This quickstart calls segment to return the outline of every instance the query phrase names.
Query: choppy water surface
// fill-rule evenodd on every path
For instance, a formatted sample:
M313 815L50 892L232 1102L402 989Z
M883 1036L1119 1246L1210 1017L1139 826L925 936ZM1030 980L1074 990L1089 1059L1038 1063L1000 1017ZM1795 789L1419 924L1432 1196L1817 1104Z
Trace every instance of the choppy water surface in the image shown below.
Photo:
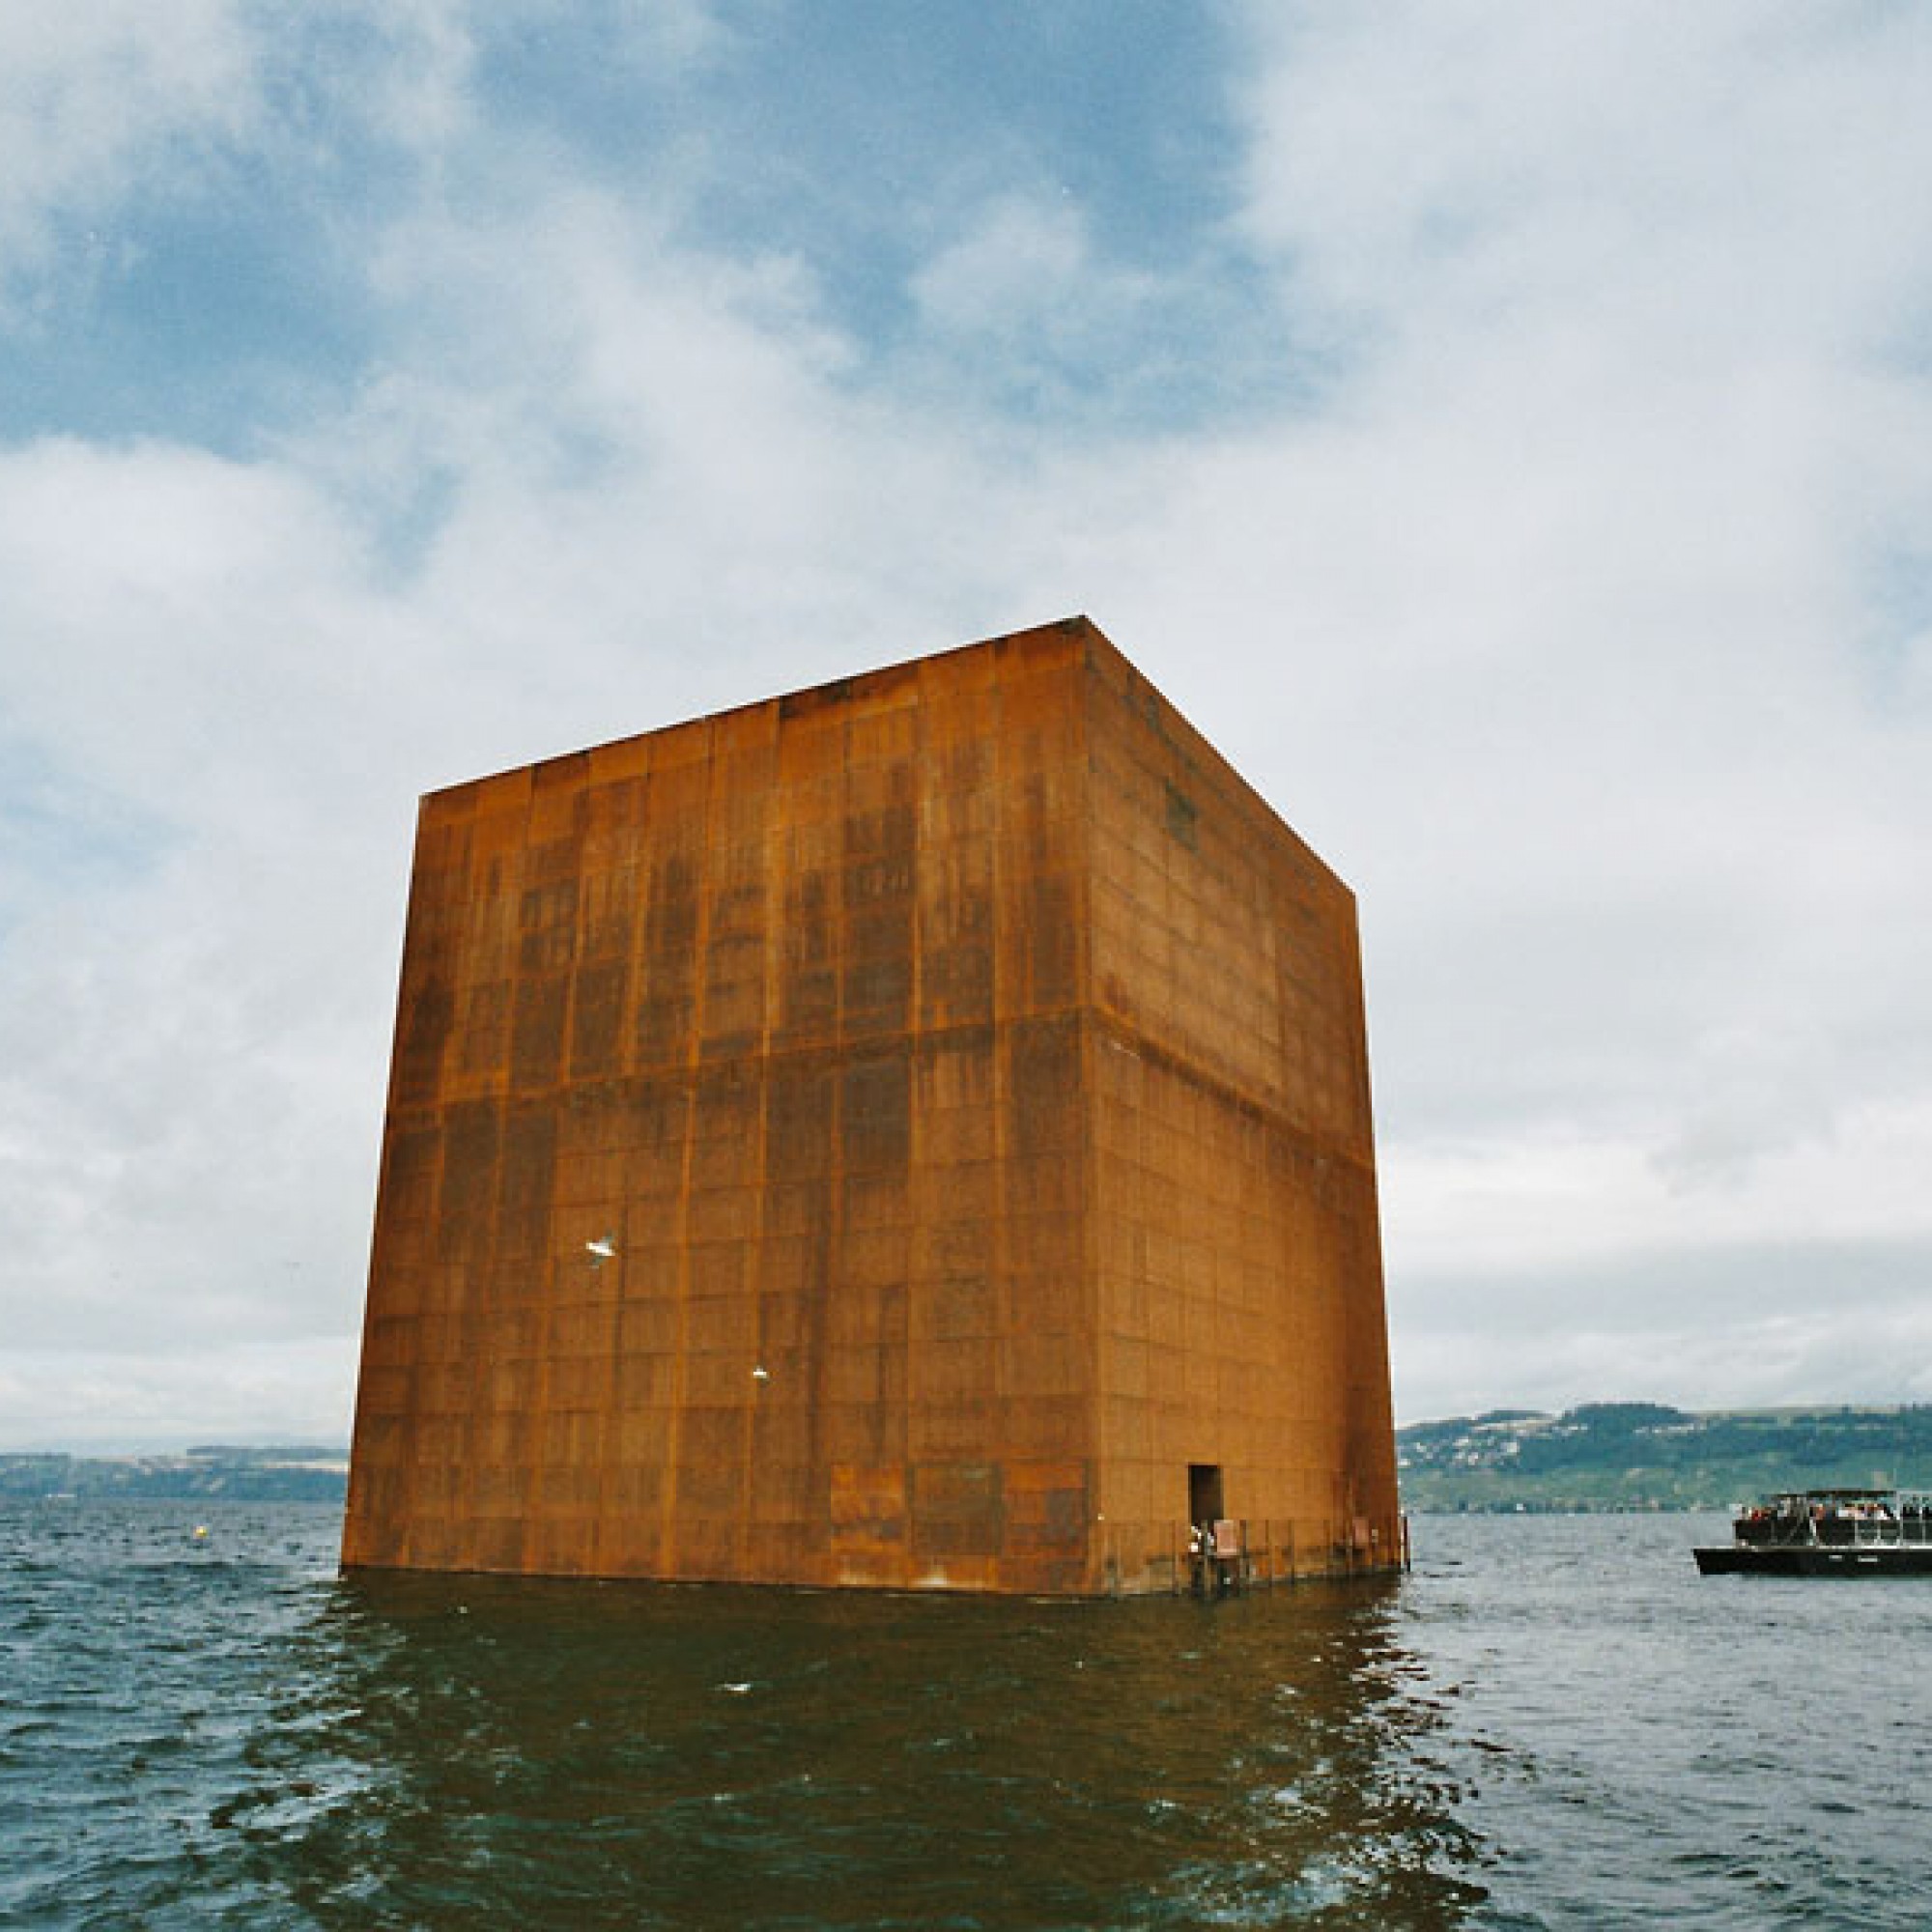
M221 1511L197 1542L189 1510L55 1504L0 1511L0 1923L55 1927L933 1927L1923 1925L1932 1805L1916 1774L1932 1706L1920 1660L1932 1628L1932 1584L1697 1578L1688 1545L1721 1525L1689 1519L1419 1520L1417 1571L1400 1583L1313 1586L1233 1602L1066 1605L422 1578L338 1580L335 1512L299 1506Z

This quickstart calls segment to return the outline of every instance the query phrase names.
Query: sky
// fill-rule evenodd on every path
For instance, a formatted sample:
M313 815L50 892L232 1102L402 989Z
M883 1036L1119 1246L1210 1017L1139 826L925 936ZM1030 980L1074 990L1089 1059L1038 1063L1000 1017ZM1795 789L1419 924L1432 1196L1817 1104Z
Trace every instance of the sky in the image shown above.
M129 1449L213 1440L347 1440L415 801L435 786L1078 611L1088 613L1350 884L1360 899L1398 1419L1633 1397L1704 1406L1932 1400L1932 13L1903 2L1384 0L1369 5L616 0L96 0L0 8L0 1448Z

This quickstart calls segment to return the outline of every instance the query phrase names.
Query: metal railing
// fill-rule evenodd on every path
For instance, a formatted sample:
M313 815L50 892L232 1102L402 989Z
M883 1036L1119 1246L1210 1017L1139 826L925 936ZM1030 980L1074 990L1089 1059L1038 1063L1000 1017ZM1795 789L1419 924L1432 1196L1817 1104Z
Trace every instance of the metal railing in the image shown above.
M1231 1533L1225 1548L1218 1536L1205 1549L1194 1541L1196 1525L1171 1523L1167 1556L1151 1560L1154 1569L1165 1569L1173 1595L1210 1588L1216 1594L1358 1574L1409 1570L1411 1553L1408 1519L1404 1512L1395 1519L1393 1547L1384 1539L1382 1527L1360 1520L1344 1526L1332 1524L1309 1543L1300 1541L1293 1521L1222 1520L1218 1527Z

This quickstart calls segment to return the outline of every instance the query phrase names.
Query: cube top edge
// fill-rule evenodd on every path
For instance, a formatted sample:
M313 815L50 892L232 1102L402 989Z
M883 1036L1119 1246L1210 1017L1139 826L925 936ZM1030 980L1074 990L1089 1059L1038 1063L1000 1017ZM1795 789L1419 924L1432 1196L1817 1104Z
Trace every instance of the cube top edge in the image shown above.
M683 735L691 739L691 757L702 756L716 733L748 726L762 711L788 719L890 689L895 682L911 686L924 667L952 667L974 655L1024 657L1095 644L1131 671L1123 656L1089 616L1076 614L780 693L507 768L431 788L418 801L424 817L431 820L467 812L493 803L504 808L526 803L533 791L595 771L621 777L626 763L666 762L662 754Z
M898 692L912 704L929 680L960 683L962 668L975 657L986 660L989 687L1003 665L1046 668L1083 655L1150 713L1157 709L1164 725L1187 743L1189 755L1223 770L1277 836L1286 836L1308 866L1351 900L1352 890L1272 805L1085 613L1075 614L822 681L432 789L419 799L419 822L424 828L499 812L524 813L543 796L588 781L619 781L706 760L716 753L750 751L783 727L808 728L816 716L831 721L854 701L889 700Z

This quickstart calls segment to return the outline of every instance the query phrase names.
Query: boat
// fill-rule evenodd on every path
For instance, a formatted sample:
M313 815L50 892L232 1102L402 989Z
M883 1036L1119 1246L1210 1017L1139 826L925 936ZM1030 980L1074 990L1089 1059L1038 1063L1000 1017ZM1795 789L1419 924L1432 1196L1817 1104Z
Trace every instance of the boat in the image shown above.
M1825 1489L1781 1492L1736 1513L1730 1546L1694 1548L1693 1554L1701 1575L1841 1576L1932 1576L1932 1492L1883 1489Z

